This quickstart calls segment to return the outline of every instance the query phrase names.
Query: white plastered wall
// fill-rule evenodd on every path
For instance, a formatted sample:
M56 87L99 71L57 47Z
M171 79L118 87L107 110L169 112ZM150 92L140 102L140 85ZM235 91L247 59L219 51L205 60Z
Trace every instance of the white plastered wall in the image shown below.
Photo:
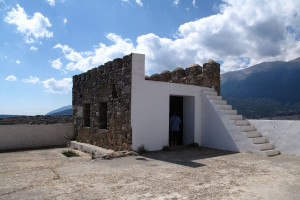
M72 139L74 134L74 127L72 123L66 124L42 124L38 125L34 124L34 125L25 124L13 125L0 125L0 150L32 148L42 147L57 146L66 145L66 137Z
M300 156L300 121L288 120L249 120L249 122L255 126L261 133L262 135L267 137L269 141L270 141L274 144L276 148L280 149L280 153L283 154L296 155Z
M132 54L132 76L131 111L132 141L132 149L137 150L139 146L144 145L147 150L160 150L165 146L169 146L169 104L170 96L183 96L183 118L184 145L193 142L201 143L201 92L202 88L198 86L152 81L145 80L145 56L141 54Z

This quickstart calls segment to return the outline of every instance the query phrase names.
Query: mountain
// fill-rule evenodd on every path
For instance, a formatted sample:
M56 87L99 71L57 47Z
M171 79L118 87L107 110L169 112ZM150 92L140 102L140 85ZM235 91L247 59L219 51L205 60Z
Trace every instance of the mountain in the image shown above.
M72 115L72 111L73 113L72 109L73 108L65 110L58 112L56 112L49 115L53 116L59 116Z
M46 114L44 115L57 116L68 115L72 115L72 105L67 105L69 106L65 106L49 112Z
M221 94L228 103L233 105L233 107L246 117L251 118L272 117L276 116L293 115L300 114L300 56L299 58L286 62L282 61L270 62L264 62L242 70L221 74Z

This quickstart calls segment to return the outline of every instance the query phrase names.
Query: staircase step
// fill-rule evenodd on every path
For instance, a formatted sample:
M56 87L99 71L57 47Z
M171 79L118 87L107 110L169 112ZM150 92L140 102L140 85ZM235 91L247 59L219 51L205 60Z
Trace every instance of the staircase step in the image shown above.
M217 96L217 92L213 91L203 91L206 95Z
M249 124L248 120L235 120L235 124L238 126L242 126L249 125Z
M212 100L210 101L217 105L227 105L227 101L223 100Z
M230 115L237 115L237 110L224 110L225 114Z
M213 91L212 88L206 87L201 87L202 91Z
M238 126L241 131L244 132L254 131L255 129L256 128L252 125L248 125L244 126Z
M274 156L280 154L280 153L279 149L271 149L273 150L268 150L264 151L265 155L268 156Z
M216 96L214 95L210 96L212 95L207 95L208 99L213 100L222 100L222 96Z
M242 115L228 115L228 117L232 120L242 120L243 119Z
M232 106L230 105L217 105L218 107L224 110L232 110Z
M262 144L257 144L259 147L261 151L270 150L274 149L273 148L273 144L271 143L264 143Z
M250 131L248 132L244 132L246 133L248 138L253 138L262 136L260 135L262 134L258 131Z
M267 139L266 141L266 137L262 136L264 137L259 137L253 138L253 143L256 144L261 144L266 143Z

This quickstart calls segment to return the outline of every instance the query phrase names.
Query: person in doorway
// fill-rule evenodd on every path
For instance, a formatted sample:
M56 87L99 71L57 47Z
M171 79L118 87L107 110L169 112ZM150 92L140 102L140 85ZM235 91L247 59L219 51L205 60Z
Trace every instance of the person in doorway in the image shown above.
M180 127L181 121L180 117L176 115L176 113L175 111L171 117L170 116L169 123L169 127L171 144L170 145L172 146L176 146L177 144L178 138L179 140Z

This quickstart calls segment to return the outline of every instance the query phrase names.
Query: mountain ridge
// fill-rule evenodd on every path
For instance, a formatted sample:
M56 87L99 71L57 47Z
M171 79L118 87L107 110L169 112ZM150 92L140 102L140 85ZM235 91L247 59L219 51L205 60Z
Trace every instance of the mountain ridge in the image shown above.
M288 114L298 114L298 106L294 106L300 102L300 89L298 88L300 85L300 57L287 62L282 61L264 62L242 70L221 74L221 94L227 102L232 104L234 108L240 108L237 110L241 110L246 117L264 117ZM260 114L257 115L251 111L251 109ZM269 116L264 116L263 113L265 113ZM268 110L264 108L268 106ZM266 110L263 112L260 110ZM295 109L295 112L292 110ZM300 107L299 112L300 114Z
M64 111L69 110L71 109L72 111L72 105L66 105L68 106L64 106L49 112L44 115L58 116L60 112L62 114Z

